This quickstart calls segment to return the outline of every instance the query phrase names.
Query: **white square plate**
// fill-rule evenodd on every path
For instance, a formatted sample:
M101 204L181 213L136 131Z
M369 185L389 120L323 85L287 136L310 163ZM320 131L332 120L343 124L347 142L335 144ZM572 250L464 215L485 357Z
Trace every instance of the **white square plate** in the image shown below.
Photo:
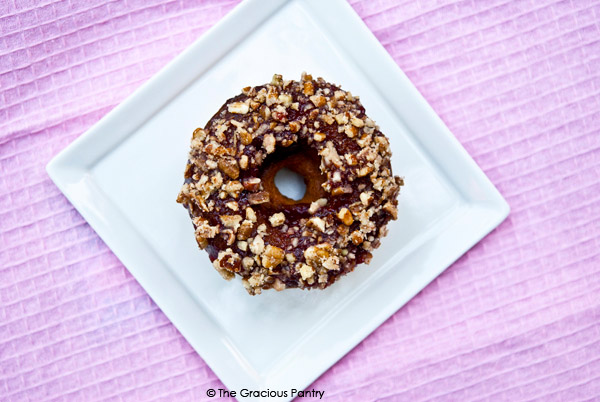
M347 3L342 0L274 0L269 2L250 0L243 3L118 107L51 161L47 168L52 179L230 390L251 389L291 390L305 388L497 225L508 215L509 206ZM401 191L398 220L389 224L389 231L369 266L363 265L325 291L269 291L253 298L247 295L238 278L228 283L210 265L206 252L198 250L187 211L175 202L183 177L192 129L203 126L225 100L241 91L241 87L269 82L273 73L282 73L285 79L299 79L302 71L325 78L360 96L367 112L391 140L394 173L405 177L406 186Z

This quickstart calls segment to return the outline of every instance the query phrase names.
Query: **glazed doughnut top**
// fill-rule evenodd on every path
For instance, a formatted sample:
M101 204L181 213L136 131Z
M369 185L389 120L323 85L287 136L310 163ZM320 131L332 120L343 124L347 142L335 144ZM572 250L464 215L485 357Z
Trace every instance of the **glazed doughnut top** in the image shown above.
M311 288L325 288L359 264L369 262L382 237L387 235L387 221L397 218L398 195L403 180L392 175L390 143L366 113L358 98L321 78L315 79L303 73L300 81L285 81L277 73L269 84L244 88L241 94L228 100L202 129L196 129L193 134L184 183L177 200L186 207L192 219L198 245L207 251L215 269L227 280L239 275L246 290L251 294L260 294L262 289ZM293 200L282 195L274 184L274 176L280 168L288 168L303 176L308 189L300 200Z

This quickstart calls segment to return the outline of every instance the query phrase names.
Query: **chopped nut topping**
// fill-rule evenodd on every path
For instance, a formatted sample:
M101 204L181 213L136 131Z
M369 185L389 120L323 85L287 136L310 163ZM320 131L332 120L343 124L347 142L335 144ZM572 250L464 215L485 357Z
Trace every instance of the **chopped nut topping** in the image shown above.
M260 273L256 272L258 273L254 273L248 280L248 283L253 287L257 288L263 285L265 281L265 277L264 274Z
M346 125L344 128L344 133L350 138L354 138L358 133L358 131L356 127L352 125Z
M322 120L327 124L330 125L334 123L335 121L334 117L333 116L329 114L324 114L326 115L321 115L320 118Z
M313 214L320 208L326 205L327 203L327 199L323 198L321 198L316 201L312 202L309 208L309 213Z
M240 140L243 145L247 145L251 144L253 139L252 135L248 132L244 130L240 134Z
M271 134L269 134L264 136L263 142L263 146L267 153L271 153L274 152L275 148L276 141L274 136Z
M349 232L349 227L343 224L342 225L338 225L338 226L336 230L338 234L343 237L347 236Z
M241 169L246 169L248 166L248 156L246 155L242 155L239 162L239 165Z
M346 160L349 166L355 166L358 162L358 160L354 154L345 154L344 157Z
M271 84L277 86L281 86L283 82L283 80L282 75L278 74L274 74L272 78Z
M245 103L241 102L234 102L228 105L228 111L231 113L241 114L245 114L248 113L249 109L249 105Z
M244 128L246 124L242 121L232 120L229 122L236 127L238 129L242 129Z
M362 203L365 207L369 206L373 199L372 192L362 192L360 195L360 199Z
M251 207L247 207L245 211L246 213L246 219L247 219L252 222L256 222L257 221L257 217L255 212Z
M391 202L387 202L383 207L384 210L388 212L389 212L393 219L397 219L397 209Z
M351 237L353 244L358 245L359 245L364 241L363 236L361 232L357 230L357 231L352 232Z
M331 192L331 193L333 196L337 196L345 194L349 194L352 193L352 188L348 186L342 186L344 187L340 187L334 188Z
M293 99L291 95L287 94L280 94L278 99L280 103L281 103L286 107L291 105L293 101Z
M235 201L230 201L225 204L228 208L234 211L238 211L239 207L238 203Z
M285 221L285 216L283 212L278 213L274 214L269 218L269 220L272 226L276 227L282 225Z
M206 138L206 130L205 130L201 128L197 128L193 133L193 139L202 141L203 140Z
M315 132L314 136L313 137L315 141L320 142L324 140L325 140L326 136L327 135L321 132Z
M309 82L304 82L303 87L303 93L308 96L310 96L314 95L314 86L312 82L308 81Z
M339 270L339 257L332 253L332 248L331 244L327 243L323 243L315 246L312 246L306 249L304 256L307 261L311 266L315 267L319 267L321 266L328 270Z
M335 119L339 125L344 125L348 122L348 118L346 114L345 113L341 113L336 115L335 114Z
M309 97L310 101L317 107L321 107L325 105L327 101L326 98L320 95L314 95Z
M352 117L351 120L352 125L353 125L356 127L360 128L364 126L364 121L356 117Z
M227 227L237 230L242 219L243 218L239 215L221 215L220 219L224 226Z
M337 215L338 217L345 225L350 226L354 221L354 219L351 213L347 208L343 207L344 208L341 208Z
M338 257L332 257L325 259L322 264L325 269L329 270L338 270L340 269Z
M236 160L232 158L223 158L218 160L217 164L218 164L219 169L229 176L231 178L236 180L239 176L239 168Z
M299 131L301 127L301 123L297 121L293 121L289 123L290 131L293 133L295 133Z
M256 236L253 240L249 245L250 251L256 255L260 255L263 253L264 249L264 242L261 236Z
M229 182L223 186L223 189L226 193L235 198L238 198L240 192L244 189L242 184L238 181L231 181Z
M358 171L357 174L358 177L363 177L369 174L373 171L374 167L371 165L361 167Z
M287 111L284 105L278 105L272 113L272 117L276 120L283 123L287 122Z
M320 151L320 155L323 157L323 161L327 164L333 164L337 167L342 167L342 162L337 151L334 146L332 141L327 141L326 148L324 148Z
M248 195L248 200L251 205L255 205L264 203L269 202L270 197L268 192L262 191L263 192L253 193Z
M284 283L278 278L276 278L273 284L273 289L275 289L277 291L281 291L285 289L286 287L285 283Z
M237 234L237 238L240 240L246 240L251 236L254 225L251 221L247 220L244 220L238 230Z
M218 226L213 226L209 225L207 221L203 220L199 220L195 222L197 226L195 231L196 235L206 239L210 238L214 238L218 232Z
M313 227L317 229L322 232L326 231L325 230L325 221L322 219L318 217L311 217L308 222L309 226Z
M244 257L242 260L242 266L247 270L251 268L254 264L254 259L250 257Z
M280 248L271 245L267 245L262 256L262 265L266 268L271 269L279 265L283 260L285 255L284 251Z
M259 109L259 111L260 115L265 121L269 119L271 114L270 108L268 106L264 105Z
M299 272L303 280L306 280L310 278L314 275L314 268L306 264L302 263L300 264L299 265L298 272Z
M243 180L243 186L245 190L252 191L256 191L260 189L261 182L261 178L251 177Z

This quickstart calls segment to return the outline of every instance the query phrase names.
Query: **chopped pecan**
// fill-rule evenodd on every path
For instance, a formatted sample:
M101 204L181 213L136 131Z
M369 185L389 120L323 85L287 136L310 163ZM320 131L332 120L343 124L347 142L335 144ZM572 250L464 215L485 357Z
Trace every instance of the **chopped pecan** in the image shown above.
M326 103L326 99L324 96L320 95L314 95L309 97L310 101L317 107L321 107L325 105Z
M310 96L314 95L314 86L312 82L311 81L307 81L303 83L303 93L308 96Z
M231 181L226 184L223 186L223 190L233 197L236 198L240 195L239 194L244 188L242 184L238 181L236 179L235 181Z
M233 179L237 179L239 176L239 168L238 164L236 160L232 158L222 158L217 161L219 169Z
M238 230L237 234L237 238L240 240L246 240L251 236L254 226L252 222L248 220L244 220L241 224Z
M254 264L254 259L250 257L244 257L242 261L242 266L247 270L251 268Z
M309 213L313 214L320 208L326 205L327 203L327 199L325 198L321 198L311 203L311 204L309 208Z
M344 208L341 208L337 215L337 216L345 225L350 226L354 221L352 214L347 208L343 207Z
M253 138L251 134L247 131L245 130L240 132L240 140L243 145L248 145L252 143Z
M264 249L264 242L261 236L256 236L253 240L249 245L250 251L256 255L259 255L263 253Z
M345 113L340 113L334 116L335 119L339 125L343 125L347 123L348 121L348 119L347 112Z
M263 141L263 146L267 152L267 153L271 153L275 150L275 146L276 142L275 138L272 134L268 134L264 136Z
M276 267L283 261L285 254L284 250L280 248L271 245L267 245L262 256L262 265L266 268L271 269Z
M259 109L259 113L260 115L265 121L268 120L271 114L270 108L268 106L264 105Z
M239 163L240 168L242 169L246 169L248 166L249 159L247 155L246 156L245 154L241 156Z
M344 186L342 187L338 187L334 188L331 192L332 195L335 196L352 193L352 188L349 186Z
M293 121L289 123L290 132L295 133L299 131L301 127L301 123L297 121Z
M383 207L384 210L388 212L389 212L393 219L397 219L397 207L392 204L391 202L387 202Z
M201 141L205 139L207 134L205 130L201 128L197 128L193 133L193 139L196 139Z
M269 219L270 224L275 227L282 225L285 221L285 214L282 212L281 212L273 214Z
M247 207L245 213L246 211L246 219L247 219L252 222L256 222L257 221L257 217L255 212L251 207Z
M251 205L263 204L264 203L269 202L270 198L268 192L262 191L261 192L249 194L248 196L248 200Z
M357 231L352 232L350 236L353 243L353 244L358 245L360 245L363 241L364 240L362 232L359 231L359 230L355 230Z
M194 223L196 224L196 228L195 232L197 236L204 238L214 238L218 232L218 226L211 226L206 220L200 219L196 219Z
M360 195L360 199L361 201L364 206L369 206L372 201L373 201L373 197L372 192L368 191L370 192L362 192Z
M297 270L300 274L303 280L306 280L312 277L315 273L314 268L309 265L302 263L297 267Z
M324 220L319 217L311 217L308 222L308 226L313 227L317 229L322 232L326 231L325 230L326 224Z
M281 86L283 83L283 79L281 74L274 74L272 78L271 84L277 86Z
M293 99L291 95L287 94L280 94L278 98L279 102L283 104L283 105L287 107L291 105L293 101Z
M239 102L232 102L232 103L228 105L228 110L230 113L243 114L244 114L248 113L249 109L249 105L247 103Z
M249 191L256 191L260 189L261 182L261 178L251 177L249 178L243 179L242 184L243 182L244 189L248 190Z
M237 230L241 221L243 218L239 215L222 215L221 214L220 219L224 226L227 227Z
M318 142L325 140L326 136L327 135L321 132L315 132L313 136L314 140Z

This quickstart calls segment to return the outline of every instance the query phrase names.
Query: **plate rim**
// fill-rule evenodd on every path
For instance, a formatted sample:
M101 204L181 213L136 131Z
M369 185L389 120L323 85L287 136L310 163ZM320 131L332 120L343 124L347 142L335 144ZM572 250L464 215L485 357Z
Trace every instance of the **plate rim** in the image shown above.
M127 248L116 243L114 233L98 211L88 200L92 199L101 201L107 198L94 182L89 172L106 153L90 152L96 144L110 152L118 143L132 135L140 125L182 91L192 79L201 75L244 39L244 34L273 15L283 6L298 0L273 0L266 5L258 0L245 0L200 37L191 45L93 126L64 149L47 164L46 169L51 179L130 272L169 319L229 390L239 390L250 382L259 389L281 385L284 390L284 383L272 383L255 371L251 365L227 338L226 334L218 333L221 327L200 308L188 290L170 270L162 268L161 257L149 247L146 239L125 234L127 241L153 251L150 255L141 257L145 266L159 272L160 282L172 281L185 291L175 292L177 296L171 299L156 296L169 290L157 291L149 279L130 267L132 258L121 249ZM436 274L416 292L420 291L468 250L496 227L508 216L510 208L502 196L406 76L348 3L343 0L305 0L302 5L317 11L312 16L317 18L334 10L339 14L334 23L327 27L329 34L333 29L341 35L349 28L340 24L349 20L360 43L354 45L366 50L370 59L378 58L379 77L391 77L408 93L412 108L420 110L413 119L426 117L436 133L432 138L421 138L422 148L428 150L434 163L443 165L458 163L471 174L473 179L485 190L485 194L472 194L469 189L447 177L461 192L461 197L468 197L471 212L489 217L487 223L463 245L448 256ZM323 359L316 364L317 368L298 381L304 389L373 331L415 295L395 298L368 323L353 333L342 347L335 351L335 356ZM224 361L214 349L194 340L192 336L198 325L182 325L171 317L182 315L173 313L175 307L180 310L182 305L188 306L186 313L211 324L201 329L220 341L218 346L228 351L232 361ZM165 79L174 87L170 95L156 100L141 112L134 107L143 99L146 105L149 94L156 92ZM178 69L200 53L209 61L195 73L178 76ZM386 102L391 104L388 91L382 91L381 79L365 72ZM437 155L431 145L432 140L441 141L449 155ZM123 219L135 234L135 228L115 205L112 218ZM217 52L211 42L225 35L229 38L225 45ZM128 115L128 123L120 125L118 130L109 130L124 121L119 117ZM411 124L419 124L402 119L412 132ZM227 28L236 25L235 36ZM96 134L109 131L110 136ZM217 54L207 58L207 53ZM364 63L356 62L360 68Z

